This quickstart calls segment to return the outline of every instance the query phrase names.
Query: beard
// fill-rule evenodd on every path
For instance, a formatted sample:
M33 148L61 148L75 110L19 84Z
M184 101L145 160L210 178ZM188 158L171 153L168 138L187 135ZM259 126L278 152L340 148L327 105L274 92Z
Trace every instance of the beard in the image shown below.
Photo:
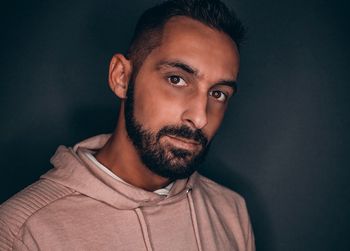
M127 96L124 113L127 133L131 141L135 147L143 164L154 173L160 176L171 180L187 178L197 170L199 166L199 164L203 162L209 148L208 139L200 129L194 130L185 125L166 125L157 132L153 132L144 128L142 124L137 121L134 115L134 81L131 81L128 87ZM200 150L196 152L181 148L177 148L169 144L161 144L160 139L165 136L170 136L193 140L200 145Z

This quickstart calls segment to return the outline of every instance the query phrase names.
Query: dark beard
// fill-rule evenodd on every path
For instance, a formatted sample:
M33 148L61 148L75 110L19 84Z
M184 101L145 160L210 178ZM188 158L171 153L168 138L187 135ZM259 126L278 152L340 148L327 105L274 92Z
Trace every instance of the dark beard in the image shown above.
M126 129L129 137L136 149L144 165L148 167L153 173L171 180L187 178L196 171L200 163L203 162L210 144L208 144L208 140L201 130L193 130L187 126L183 125L179 126L166 126L162 128L156 133L154 133L149 130L144 129L142 125L135 120L134 113L134 83L132 80L129 84L127 94L127 98L125 102L125 117ZM168 145L163 147L160 143L160 139L167 135L184 138L193 140L197 142L201 145L201 149L198 153L194 153L185 149L177 148Z

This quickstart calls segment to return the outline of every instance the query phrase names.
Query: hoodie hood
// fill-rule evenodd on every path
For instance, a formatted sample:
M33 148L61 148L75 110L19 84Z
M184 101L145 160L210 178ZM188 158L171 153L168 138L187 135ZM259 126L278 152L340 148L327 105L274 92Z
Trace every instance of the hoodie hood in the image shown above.
M164 196L149 192L116 179L98 167L84 151L95 151L101 148L109 139L110 135L100 135L84 141L71 148L60 146L50 162L55 166L37 182L21 192L0 207L0 245L5 242L6 250L20 249L35 250L52 250L53 247L62 250L120 250L198 250L237 250L254 251L254 238L244 200L235 193L196 173L187 179L177 180L172 187L168 195Z
M59 146L55 154L50 160L54 167L40 178L44 179L48 179L70 188L78 192L87 196L106 203L118 209L135 209L141 207L172 203L178 200L186 198L186 194L191 190L197 178L198 174L194 173L190 178L186 179L176 180L167 197L156 194L117 180L98 168L84 153L84 151L95 151L103 147L110 137L110 133L93 137L76 144L72 149L64 146Z

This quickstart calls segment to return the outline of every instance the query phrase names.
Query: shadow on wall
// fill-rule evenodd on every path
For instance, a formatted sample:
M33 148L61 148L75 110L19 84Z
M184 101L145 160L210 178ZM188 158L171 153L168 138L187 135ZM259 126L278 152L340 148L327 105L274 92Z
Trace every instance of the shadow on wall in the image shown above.
M85 107L76 110L70 119L70 126L71 124L70 133L70 139L77 139L72 144L78 143L80 141L93 136L100 134L111 133L114 131L118 116L118 108L111 107L97 106L92 105L89 107L85 106Z
M257 250L267 250L271 251L276 250L273 244L273 234L269 217L263 202L262 197L257 188L253 183L249 182L241 176L226 164L218 158L209 154L208 157L201 167L199 172L205 176L235 191L245 198L254 231Z
M26 126L20 125L13 127L11 132L1 146L2 163L8 164L2 170L0 189L0 204L19 191L39 179L39 177L51 168L50 159L59 145L64 145L69 147L89 137L105 133L111 133L114 129L118 113L118 103L117 101L115 107L94 105L89 106L77 107L74 110L66 111L65 116L60 119L56 118L55 123L47 123L42 119L41 123L29 124Z

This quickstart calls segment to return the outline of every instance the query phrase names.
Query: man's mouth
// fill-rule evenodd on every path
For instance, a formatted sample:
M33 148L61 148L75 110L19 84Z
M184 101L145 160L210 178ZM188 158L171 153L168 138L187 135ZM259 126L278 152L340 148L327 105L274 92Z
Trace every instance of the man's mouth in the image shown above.
M171 135L166 135L167 138L176 146L180 148L183 148L189 150L193 150L197 149L197 148L202 145L199 142L192 139L191 139L180 137L175 136Z

